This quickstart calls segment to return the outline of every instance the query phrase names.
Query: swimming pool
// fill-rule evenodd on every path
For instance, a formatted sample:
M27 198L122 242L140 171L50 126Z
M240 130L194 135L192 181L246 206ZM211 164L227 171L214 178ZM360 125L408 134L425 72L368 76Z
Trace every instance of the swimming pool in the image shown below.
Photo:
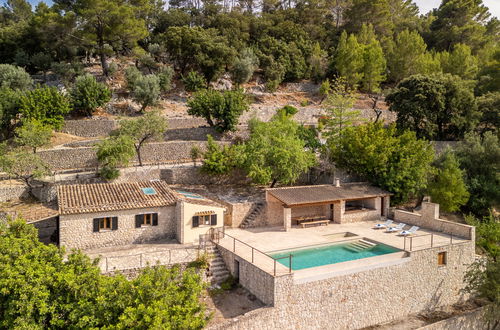
M287 257L292 253L292 270L297 270L354 260L393 253L401 251L400 250L380 243L376 244L365 240L357 240L346 243L338 244L293 250L282 251L274 253L270 253L270 257L277 258ZM277 259L277 261L287 267L289 267L289 258Z

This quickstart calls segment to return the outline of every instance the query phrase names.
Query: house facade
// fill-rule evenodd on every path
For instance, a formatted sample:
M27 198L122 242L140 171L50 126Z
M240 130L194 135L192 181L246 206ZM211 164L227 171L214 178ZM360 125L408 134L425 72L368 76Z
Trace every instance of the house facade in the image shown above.
M59 244L69 249L75 248L86 249L142 243L163 239L176 239L183 244L197 243L201 234L205 234L212 228L222 227L225 209L222 205L196 194L175 191L162 181L127 183L108 183L73 185L66 185L58 187L59 228Z

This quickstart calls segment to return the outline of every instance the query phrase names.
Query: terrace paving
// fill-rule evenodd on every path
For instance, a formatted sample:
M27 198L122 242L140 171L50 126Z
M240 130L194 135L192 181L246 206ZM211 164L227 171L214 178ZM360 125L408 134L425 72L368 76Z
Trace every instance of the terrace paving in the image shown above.
M254 264L269 273L274 274L274 261L263 253L267 254L280 250L292 249L310 246L363 238L388 245L403 250L405 246L405 239L395 233L386 233L384 229L373 229L377 221L367 221L345 224L330 224L326 226L321 226L304 228L292 227L290 231L286 232L281 228L264 228L242 229L237 228L225 230L227 234L249 245L238 242L234 243L232 238L228 236L220 240L220 245L231 251L235 250L236 254L247 260L252 261L252 250L249 246L263 252L253 251ZM404 251L396 253L335 264L294 271L295 282L313 278L318 279L326 273L330 275L340 275L365 269L371 267L387 266L393 264L407 261L409 253ZM421 229L413 236L411 250L414 251L431 248L431 234L433 234L433 247L450 245L450 235L426 229ZM289 274L289 269L276 262L276 275ZM469 241L459 237L453 237L453 244ZM341 237L337 234L348 232L358 235L351 237ZM410 239L406 238L406 250L410 250ZM404 228L409 229L410 225Z

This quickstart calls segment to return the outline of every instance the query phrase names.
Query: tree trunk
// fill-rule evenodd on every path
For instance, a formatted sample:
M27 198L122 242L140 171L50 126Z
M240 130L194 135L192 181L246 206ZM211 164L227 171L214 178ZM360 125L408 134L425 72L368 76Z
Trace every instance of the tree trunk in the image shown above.
M135 147L139 163L140 166L143 166L141 157L141 153L140 150L141 146L140 145Z
M104 46L103 27L100 25L98 25L96 33L97 31L98 49L99 55L104 77L108 77L109 73L107 59L107 57L105 53Z
M274 188L275 184L277 183L277 179L276 178L274 179L273 180L271 184L270 188Z

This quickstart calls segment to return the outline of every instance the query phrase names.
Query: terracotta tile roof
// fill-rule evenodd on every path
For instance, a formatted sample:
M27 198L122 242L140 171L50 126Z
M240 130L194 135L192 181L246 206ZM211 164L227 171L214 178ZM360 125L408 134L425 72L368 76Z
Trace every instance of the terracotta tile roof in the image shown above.
M267 189L267 192L288 206L303 204L309 204L354 199L366 198L390 195L390 193L374 186L360 183L344 183L339 187L332 185L324 185L302 186Z
M78 185L63 185L58 187L58 202L60 214L76 214L141 208L166 206L175 204L178 198L177 193L170 189L166 183L161 181L146 181L142 182L82 184ZM155 194L146 194L142 188L154 188Z

